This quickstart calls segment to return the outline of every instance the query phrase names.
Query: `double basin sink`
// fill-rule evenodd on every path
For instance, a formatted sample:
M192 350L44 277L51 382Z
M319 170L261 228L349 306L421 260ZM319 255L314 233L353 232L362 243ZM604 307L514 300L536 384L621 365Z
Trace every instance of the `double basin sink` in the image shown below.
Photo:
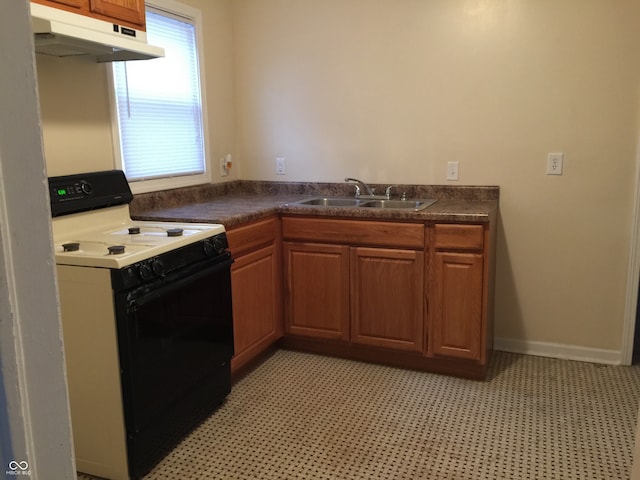
M320 197L294 202L298 206L323 207L352 207L367 208L390 209L398 209L414 211L421 211L436 202L436 199L410 199L404 200L378 199L343 198L337 197Z

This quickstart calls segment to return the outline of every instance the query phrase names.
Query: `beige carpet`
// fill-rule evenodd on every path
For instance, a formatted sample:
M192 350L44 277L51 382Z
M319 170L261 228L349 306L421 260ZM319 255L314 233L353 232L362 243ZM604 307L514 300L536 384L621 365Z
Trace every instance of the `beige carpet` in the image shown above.
M149 473L145 479L395 479L497 479L571 479L600 480L629 478L640 387L640 367L615 367L496 352L488 381L480 382L281 350L236 384L226 403ZM80 479L92 478L81 474Z

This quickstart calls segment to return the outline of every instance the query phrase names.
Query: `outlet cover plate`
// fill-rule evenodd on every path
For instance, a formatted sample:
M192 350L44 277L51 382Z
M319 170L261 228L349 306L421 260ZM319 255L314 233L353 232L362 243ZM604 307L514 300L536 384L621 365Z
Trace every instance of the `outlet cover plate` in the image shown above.
M547 169L546 171L547 175L563 175L563 166L564 154L560 152L557 153L549 153L547 159Z
M454 181L459 179L459 162L457 161L452 161L447 163L447 172L446 176L447 180L449 180Z

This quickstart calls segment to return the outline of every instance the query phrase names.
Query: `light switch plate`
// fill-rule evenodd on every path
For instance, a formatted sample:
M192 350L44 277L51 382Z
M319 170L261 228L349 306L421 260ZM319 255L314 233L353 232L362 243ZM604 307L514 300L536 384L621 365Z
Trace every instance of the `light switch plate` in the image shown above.
M447 180L452 180L454 181L459 179L459 162L457 161L452 161L447 163L447 172L446 176Z

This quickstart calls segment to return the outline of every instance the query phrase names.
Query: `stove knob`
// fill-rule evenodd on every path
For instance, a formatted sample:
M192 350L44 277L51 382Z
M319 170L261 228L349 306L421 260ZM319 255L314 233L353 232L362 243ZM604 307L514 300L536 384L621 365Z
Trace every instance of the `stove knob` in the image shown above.
M209 257L213 256L217 253L216 248L213 243L209 240L205 240L203 246L204 251L205 255Z
M226 247L226 245L223 239L224 238L215 237L211 239L213 246L217 254L219 254L223 252Z
M89 195L93 192L93 186L89 183L85 181L82 181L81 184L81 189L84 194Z
M164 276L165 273L165 269L164 265L161 261L156 259L151 262L151 267L154 274L158 276Z
M150 264L146 263L144 263L140 265L139 270L140 277L144 280L149 280L153 278L154 277L154 273Z

